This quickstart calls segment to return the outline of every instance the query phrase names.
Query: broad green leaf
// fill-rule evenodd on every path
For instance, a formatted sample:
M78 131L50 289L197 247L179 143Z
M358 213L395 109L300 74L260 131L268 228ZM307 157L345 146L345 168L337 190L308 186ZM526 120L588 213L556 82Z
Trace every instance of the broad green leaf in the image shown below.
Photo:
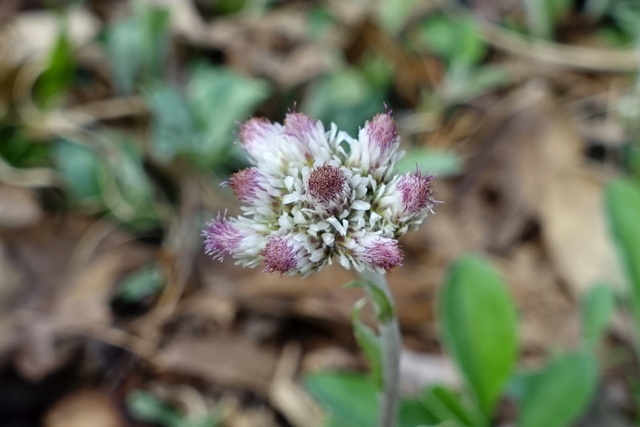
M168 34L169 12L165 9L138 2L134 16L117 22L109 27L106 34L106 48L114 82L119 92L125 94L130 94L134 92L136 82L149 82L162 76L168 48L169 39Z
M442 14L434 14L424 21L420 27L419 40L432 49L435 53L446 61L448 67L461 68L467 68L479 63L486 54L487 46L480 34L476 24L472 18L461 16L452 17Z
M345 288L358 287L364 288L370 295L376 311L377 320L382 323L388 323L394 315L394 310L392 302L382 289L370 282L365 280L355 280L345 285Z
M626 272L630 295L630 303L632 311L636 319L637 328L640 328L640 261L640 213L640 191L634 182L620 179L612 182L607 188L605 196L606 202L606 208L610 230L616 244L621 262Z
M123 94L130 94L134 91L136 80L142 66L143 58L140 52L141 29L137 21L133 17L125 20L119 21L108 28L106 36L106 51L108 55L111 74L116 87L119 92Z
M148 296L158 294L164 286L164 280L161 272L157 265L153 264L142 268L125 277L120 285L116 296L127 302L134 302L139 301Z
M440 294L439 303L442 336L444 343L456 362L479 407L486 417L490 416L512 371L517 353L516 313L503 281L487 261L475 256L465 256L460 259L450 268L444 288Z
M403 158L395 164L395 171L399 173L412 172L417 168L422 171L442 177L452 176L458 174L461 170L462 163L460 158L456 153L430 149L418 148L408 150Z
M126 212L114 212L125 219L134 220L155 220L157 215L153 200L153 186L143 167L143 158L135 142L114 134L109 141L119 149L112 154L115 160L111 162L109 170L109 182L113 185L105 187L105 197L108 191L114 191L118 193L118 197L123 203L117 203L124 210L126 204Z
M137 4L139 9L136 14L137 19L141 28L140 35L140 49L139 53L143 58L143 72L148 76L158 77L162 76L168 49L169 39L168 34L170 18L169 10L141 2Z
M58 169L64 178L68 188L74 198L81 201L96 201L99 197L101 192L100 183L101 175L103 172L103 166L96 152L90 148L80 144L67 140L60 140L55 143L53 150L53 156Z
M451 67L448 72L443 92L446 99L449 103L464 102L473 99L483 94L500 87L507 85L511 79L510 75L500 66L495 66L487 65L470 68L466 67Z
M322 121L327 125L334 122L338 127L351 135L357 135L358 127L377 113L383 111L386 94L381 88L372 84L360 70L353 68L339 71L323 77L314 82L305 100L301 110L310 116Z
M129 393L126 401L127 406L133 417L141 421L152 422L163 427L188 427L187 422L175 411L167 406L162 402L149 393L142 391L137 391Z
M439 422L453 421L458 425L471 427L485 425L487 424L485 420L479 421L478 416L474 416L470 410L466 408L458 395L449 389L442 386L437 385L427 388L424 392L421 399L423 405L427 408L430 413L434 414Z
M152 127L153 153L157 159L163 162L171 161L178 154L190 153L196 150L196 136L198 132L192 112L186 101L177 90L168 86L157 86L149 91L147 95L147 103L151 111Z
M442 421L429 410L421 399L417 398L413 398L401 400L399 407L399 426L402 427L431 426L439 425ZM450 426L454 427L458 426Z
M592 398L597 387L598 369L593 356L585 352L570 354L558 357L553 360L539 373L528 378L526 383L523 397L520 403L520 412L517 427L564 427L572 425L586 409Z
M388 32L395 35L401 30L402 30L409 18L411 17L415 7L419 5L420 0L387 0L378 3L378 19L383 28Z
M581 303L581 315L582 336L583 344L588 348L594 348L600 340L615 309L615 303L613 294L609 286L605 283L600 283L590 289L583 297Z
M73 81L75 69L75 60L71 44L64 28L59 34L55 44L48 59L46 69L40 77L37 83L37 91L38 97L45 105L49 105L54 97L69 87Z
M341 372L319 372L307 376L303 379L306 388L329 412L330 420L327 426L332 427L370 427L375 425L378 411L377 397L378 393L377 389L369 379L364 374Z
M201 133L197 146L193 148L196 161L212 166L219 165L226 161L238 122L247 118L268 95L270 90L268 85L263 81L246 77L227 69L200 66L195 69L187 88L187 95L197 126Z
M384 384L382 368L382 352L379 338L374 331L360 320L360 314L362 308L366 302L366 299L360 299L355 305L352 314L352 323L356 340L363 351L370 366L372 379L377 388L381 391Z

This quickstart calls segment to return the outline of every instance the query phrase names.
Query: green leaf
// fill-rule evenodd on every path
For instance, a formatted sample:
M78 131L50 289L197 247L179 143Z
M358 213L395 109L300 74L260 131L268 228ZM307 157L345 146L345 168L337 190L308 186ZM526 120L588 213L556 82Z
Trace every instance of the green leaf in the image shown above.
M200 66L195 69L187 88L187 95L197 126L201 133L198 143L194 148L194 159L203 165L216 166L223 164L227 159L230 146L234 139L235 130L238 122L246 119L269 94L270 88L264 81L248 78L227 69Z
M142 66L143 57L140 53L141 28L135 19L130 18L115 23L108 29L106 37L106 51L109 58L109 64L113 80L118 91L123 94L131 94L134 90L137 76Z
M447 279L439 299L439 306L442 336L445 345L455 360L480 408L487 417L491 415L506 382L511 374L517 354L516 313L503 281L487 261L476 256L465 256L460 259L450 268Z
M113 153L116 161L112 161L109 170L110 176L113 180L114 188L119 194L121 198L126 204L129 211L125 216L133 220L153 220L157 219L157 213L153 203L153 186L143 167L143 160L142 155L135 141L129 140L118 135L113 135L110 142L119 149Z
M373 382L381 391L384 385L382 367L382 352L379 338L374 331L360 320L361 309L366 304L366 299L361 299L356 303L352 312L352 323L356 340L363 351L371 369L371 374Z
M449 389L442 386L436 385L426 389L421 399L423 405L427 408L430 413L434 414L439 422L454 421L457 425L473 427L474 426L487 425L486 421L480 422L477 420L478 416L474 416L463 404L458 395Z
M583 297L581 303L581 310L582 318L581 320L583 344L588 348L593 348L597 345L605 330L615 309L615 303L613 294L609 286L605 283L600 283L589 290Z
M100 179L103 170L103 166L95 151L88 147L71 141L62 139L56 142L53 149L53 157L59 171L64 178L68 188L74 198L81 201L96 201L101 194Z
M581 352L558 357L551 361L539 374L531 376L526 382L523 398L520 404L520 412L517 427L563 427L572 425L585 410L593 397L597 384L598 370L594 359L590 354Z
M143 71L148 76L158 77L162 76L168 49L169 41L168 34L170 18L170 14L167 9L143 3L137 3L139 9L136 15L141 28L140 35L140 50L143 60Z
M416 148L408 150L403 158L395 164L395 171L398 173L413 172L417 168L428 173L438 175L438 177L446 177L458 174L461 170L462 163L460 158L456 153L424 148Z
M198 150L195 137L197 133L196 122L189 106L181 94L175 89L168 86L160 85L151 89L148 93L146 99L151 112L152 124L153 155L162 162L169 162L178 154L191 153Z
M636 328L640 333L640 261L640 213L640 191L634 182L620 179L612 182L607 188L605 195L606 208L610 231L616 244L621 262L626 272L629 288L631 309L636 319Z
M370 427L375 425L378 409L377 399L378 391L372 382L364 375L356 373L338 372L318 372L305 377L303 381L307 390L325 407L330 411L330 420L327 425L331 427Z
M411 16L416 6L419 4L420 0L387 0L382 2L378 3L378 19L383 28L388 32L392 34L397 34L405 25L405 24Z
M149 393L142 391L135 391L128 394L126 402L127 406L133 417L141 421L152 422L164 427L188 427L188 423L175 411L167 406L162 402Z
M63 28L60 32L48 59L46 69L40 77L37 83L37 94L39 99L43 102L45 106L49 105L55 96L68 88L73 81L75 69L75 60L71 44L66 32Z
M139 301L150 295L156 295L163 289L165 281L160 270L156 264L153 264L142 268L125 277L120 286L117 296L127 302L132 302Z
M346 284L344 288L349 288L358 287L366 289L371 297L376 311L376 316L378 321L384 324L388 323L393 318L394 314L393 305L388 296L384 292L384 291L371 282L364 280L356 280Z
M449 67L458 68L467 68L479 63L486 56L487 47L474 20L469 17L460 16L452 17L442 14L434 14L422 23L419 34L419 42L427 45L439 56L444 59Z
M421 399L415 398L411 399L401 399L399 407L399 427L414 427L423 425L424 426L428 425L431 426L440 424L441 420L429 410Z
M357 135L359 125L383 110L386 96L383 88L376 86L380 83L369 81L364 73L355 68L351 68L330 74L319 79L313 83L301 109L310 116L322 121L326 124L335 123L337 127L352 135Z

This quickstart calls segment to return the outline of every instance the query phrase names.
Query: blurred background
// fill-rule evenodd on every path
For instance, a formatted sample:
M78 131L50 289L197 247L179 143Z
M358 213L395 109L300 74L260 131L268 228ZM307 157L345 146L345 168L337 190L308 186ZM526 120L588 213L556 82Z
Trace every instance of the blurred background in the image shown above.
M363 292L342 287L355 276L335 265L308 279L267 274L213 261L203 254L200 233L204 221L222 211L239 213L239 204L221 182L248 162L234 142L239 123L255 115L279 122L293 108L356 135L359 126L388 106L397 120L406 155L397 166L398 172L420 169L437 175L435 198L442 201L420 229L402 238L406 262L389 275L403 331L401 426L632 426L640 420L640 373L638 369L640 294L640 2L617 0L99 0L1 0L0 5L0 426L23 427L213 426L374 426L376 401L366 362L352 335L352 308ZM490 279L503 289L516 318L501 318L479 272L465 279L471 291L440 299L443 284L458 286L450 265L466 266L470 252L479 256ZM494 378L490 352L501 356L502 337L490 335L506 325L517 332L516 364L500 382L497 406L478 410L473 403ZM449 349L463 333L479 344L450 354L443 345L443 335L450 334ZM485 360L487 379L474 378L471 365ZM362 316L370 324L371 309Z

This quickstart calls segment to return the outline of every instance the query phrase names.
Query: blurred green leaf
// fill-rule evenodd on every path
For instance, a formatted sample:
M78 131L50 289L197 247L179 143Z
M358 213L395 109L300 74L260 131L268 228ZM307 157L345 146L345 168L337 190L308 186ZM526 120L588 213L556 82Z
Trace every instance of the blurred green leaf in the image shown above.
M615 309L615 305L614 296L609 286L605 283L600 283L590 289L583 297L581 303L581 312L582 340L587 349L595 348L600 340Z
M383 28L388 32L395 35L401 31L414 11L416 6L420 4L420 0L388 0L377 3L378 9L378 20Z
M478 416L473 416L471 412L465 407L457 394L445 387L437 385L426 388L422 395L421 401L430 413L434 414L439 422L453 421L457 425L470 427L487 425L487 421L481 421L477 420Z
M303 381L307 390L325 408L329 411L329 419L326 427L370 427L375 425L378 411L378 390L367 376L359 373L341 372L318 372L304 377ZM430 412L421 399L402 399L399 404L399 427L433 426L440 425L438 419ZM447 424L448 427L457 427L451 424Z
M182 95L175 88L159 85L149 90L146 99L151 111L152 121L152 131L153 153L157 159L163 162L170 162L177 154L192 153L198 149L196 136L198 132L195 119L188 104Z
M363 323L360 319L361 310L367 299L361 299L355 305L352 312L352 323L354 330L354 335L368 362L371 370L372 381L379 390L382 390L384 384L382 368L382 352L379 338L375 332L368 326Z
M460 67L452 67L448 71L444 89L444 95L449 102L464 102L475 98L494 89L507 85L511 80L510 75L500 66L485 65L472 68Z
M111 141L118 151L113 154L118 158L112 162L109 171L113 179L116 189L124 200L131 208L133 211L130 216L135 220L146 219L156 219L156 213L153 204L153 196L154 190L151 182L143 167L143 160L142 155L134 141L132 141L115 135L111 137Z
M134 18L130 18L114 23L108 30L106 38L106 50L109 57L109 62L111 71L115 85L119 92L123 94L131 94L134 90L137 76L142 66L143 57L140 53L140 46L138 42L141 36L138 22Z
M442 421L429 410L421 399L412 398L412 399L402 399L399 406L399 417L400 421L399 423L400 427L432 426L440 425ZM457 427L457 425L449 424L449 427Z
M152 395L143 391L136 391L131 393L127 397L127 406L133 417L141 421L152 422L164 427L188 427L188 425L177 412L169 408L162 402L157 399Z
M450 269L439 299L439 308L443 341L455 360L475 398L479 407L486 416L490 416L507 380L511 374L517 354L516 317L515 310L503 281L487 261L476 256L465 256L458 260Z
M412 172L416 170L416 167L422 171L437 175L440 177L446 177L458 174L461 170L461 160L458 155L452 152L448 152L423 148L415 148L407 151L404 157L397 162L395 166L395 171L399 173Z
M161 271L156 264L153 264L142 268L125 277L121 283L118 290L117 297L122 299L126 302L134 302L139 301L149 296L158 294L164 287L165 282Z
M96 152L88 147L68 140L61 139L56 142L53 149L53 157L59 171L63 177L71 194L77 201L90 202L99 200L101 190L100 185L100 181L103 170L103 166Z
M433 14L423 21L420 27L419 40L428 46L447 63L448 67L462 67L467 68L480 63L486 54L487 46L479 32L477 25L472 18L465 16L450 16L442 14Z
M117 22L108 28L106 38L106 46L114 82L120 93L129 94L134 92L135 86L139 79L149 82L151 78L158 78L162 75L168 49L169 39L168 35L169 13L166 9L139 2L138 1L135 16Z
M382 323L388 323L393 318L394 314L393 304L383 290L374 284L365 280L356 280L348 283L345 287L346 288L358 287L363 288L369 292L375 308L377 320Z
M319 372L304 377L305 388L325 407L330 411L330 420L326 426L333 427L370 427L376 424L377 411L377 389L370 380L364 375L356 373L338 372Z
M586 352L569 354L555 358L539 374L528 377L525 387L523 398L520 404L520 412L517 427L565 427L573 424L586 409L596 390L598 373L597 366L593 357Z
M38 80L36 87L37 97L45 106L49 105L55 96L66 90L70 86L73 81L75 69L75 60L71 44L64 26L63 25L47 61L47 65L45 70Z
M187 87L187 94L198 129L202 131L202 136L194 150L195 159L209 166L218 166L227 160L229 148L234 139L234 132L238 122L244 120L253 112L257 105L267 97L270 91L266 82L259 80L245 77L230 70L222 68L213 68L201 66L195 68L191 79Z
M330 29L334 22L333 16L326 6L322 5L318 5L311 9L306 16L307 22L307 32L312 39L318 39Z
M631 297L630 305L636 320L636 329L640 332L640 261L640 213L640 191L633 181L620 179L614 181L607 187L605 195L606 208L610 231L617 247L620 260L626 272Z
M319 79L312 85L302 107L302 111L313 117L323 121L327 125L333 122L341 129L352 135L357 135L359 125L383 110L385 98L384 91L374 87L360 71L352 68L330 74Z
M158 77L162 75L167 54L169 42L169 32L170 14L168 10L164 8L155 6L138 1L137 6L138 8L136 16L139 21L141 29L140 36L140 46L143 59L143 71L149 76Z
M626 1L618 1L613 4L611 8L611 14L620 28L633 36L633 38L637 40L640 35L640 4L634 0L630 0Z
M26 168L36 166L41 166L48 163L51 156L51 144L35 142L29 137L23 128L11 126L0 126L0 141L4 141L0 145L0 156L12 166L20 168Z

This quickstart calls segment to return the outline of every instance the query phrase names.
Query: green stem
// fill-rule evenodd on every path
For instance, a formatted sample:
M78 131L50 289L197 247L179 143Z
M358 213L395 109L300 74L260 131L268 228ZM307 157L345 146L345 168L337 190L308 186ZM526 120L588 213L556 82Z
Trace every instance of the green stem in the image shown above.
M402 346L402 340L398 321L395 311L394 303L389 289L385 275L366 270L360 273L361 279L368 281L386 294L393 309L393 314L390 320L386 322L381 322L378 326L378 330L382 352L383 378L383 392L380 397L378 427L393 427L396 425L398 401L399 397L399 372L400 354Z

